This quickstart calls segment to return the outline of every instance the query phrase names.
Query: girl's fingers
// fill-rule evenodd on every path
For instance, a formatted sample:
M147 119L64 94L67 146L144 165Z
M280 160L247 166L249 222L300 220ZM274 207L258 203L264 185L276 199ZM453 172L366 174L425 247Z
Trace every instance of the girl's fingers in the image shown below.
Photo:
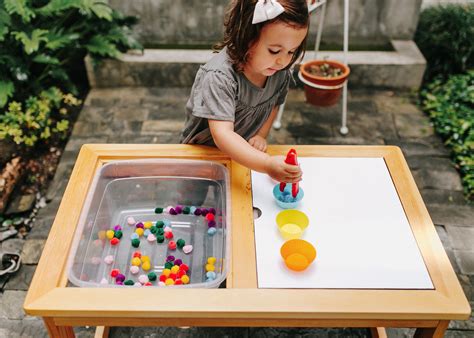
M293 165L285 164L285 168L284 169L287 173L291 175L292 174L296 174L301 173L301 168L299 166L295 165Z

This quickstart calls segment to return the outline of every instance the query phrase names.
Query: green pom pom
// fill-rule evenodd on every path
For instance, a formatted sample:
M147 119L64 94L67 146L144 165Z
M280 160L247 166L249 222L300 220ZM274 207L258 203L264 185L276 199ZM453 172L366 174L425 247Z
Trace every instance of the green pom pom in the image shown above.
M163 243L165 238L164 237L163 235L158 235L157 238L157 242L159 243Z
M156 221L155 227L156 226L158 228L163 228L164 224L164 222L160 220L161 221Z
M164 235L164 229L162 228L158 228L157 231L156 235Z
M156 234L158 229L156 226L152 226L151 228L150 226L150 231L152 234Z
M163 208L157 207L156 209L155 207L155 212L156 214L160 214L163 213Z
M148 275L148 279L151 281L155 281L157 278L157 276L155 272L150 272Z
M130 280L126 280L124 283L124 285L126 285L131 286L135 284L134 281L129 279Z
M165 263L164 267L167 269L171 269L174 265L173 263L168 261L168 262Z
M133 239L131 242L132 246L136 248L138 248L140 244L140 240L138 239Z
M180 248L180 249L184 247L185 245L185 241L182 239L178 239L176 243L178 248Z
M183 208L183 214L189 214L190 212L190 207L186 206Z
M114 237L119 239L122 238L123 234L124 233L120 230L116 230L114 233Z

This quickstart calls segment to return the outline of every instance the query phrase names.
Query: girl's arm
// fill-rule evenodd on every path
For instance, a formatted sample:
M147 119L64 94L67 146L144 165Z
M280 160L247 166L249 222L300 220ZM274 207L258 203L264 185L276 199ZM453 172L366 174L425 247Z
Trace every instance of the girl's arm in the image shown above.
M283 156L271 156L254 148L244 139L234 131L234 122L214 120L208 120L211 133L214 141L219 149L229 155L232 159L245 166L253 170L266 173L277 181L291 183L301 181L301 169L297 166L285 164Z

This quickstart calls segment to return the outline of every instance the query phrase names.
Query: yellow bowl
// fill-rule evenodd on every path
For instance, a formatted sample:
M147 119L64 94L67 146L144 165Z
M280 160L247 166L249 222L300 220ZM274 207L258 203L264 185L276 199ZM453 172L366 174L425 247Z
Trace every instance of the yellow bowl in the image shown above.
M309 223L309 220L305 213L298 210L290 209L279 212L276 218L276 222L280 232L283 238L287 240L300 238L305 230Z
M287 267L292 270L297 271L302 271L306 269L315 259L317 254L316 250L312 244L306 241L299 239L294 239L285 242L280 250L281 255Z

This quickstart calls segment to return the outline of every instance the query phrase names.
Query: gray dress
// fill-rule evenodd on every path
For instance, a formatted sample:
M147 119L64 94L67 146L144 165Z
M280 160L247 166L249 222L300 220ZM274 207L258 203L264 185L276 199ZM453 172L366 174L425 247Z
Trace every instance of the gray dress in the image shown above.
M235 71L232 65L225 47L209 61L198 70L186 107L186 119L180 142L182 143L215 146L208 124L208 119L234 122L234 131L248 141L251 137L255 135L269 117L273 108L284 103L287 94L291 77L289 70L281 70L268 78L264 88L260 88L251 83L243 74Z

